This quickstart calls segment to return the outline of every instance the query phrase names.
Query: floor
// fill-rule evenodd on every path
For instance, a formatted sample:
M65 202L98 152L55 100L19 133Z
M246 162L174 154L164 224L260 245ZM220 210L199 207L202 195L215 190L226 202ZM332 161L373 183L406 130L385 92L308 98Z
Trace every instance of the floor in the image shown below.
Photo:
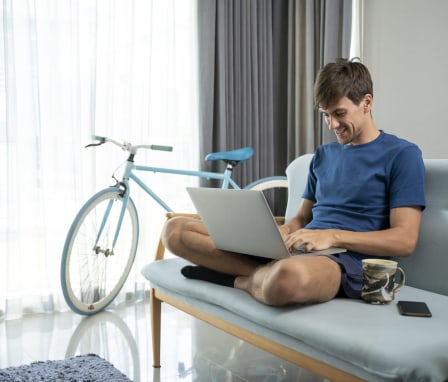
M153 369L151 359L151 343L149 315L149 305L146 301L117 307L90 317L83 317L71 312L59 313L52 315L28 315L21 319L0 322L0 368L25 364L40 360L68 358L80 354L94 353L109 361L135 382L210 381L258 381L268 382L293 381L320 382L325 380L234 338L208 325L166 305L163 306L162 351L162 369Z

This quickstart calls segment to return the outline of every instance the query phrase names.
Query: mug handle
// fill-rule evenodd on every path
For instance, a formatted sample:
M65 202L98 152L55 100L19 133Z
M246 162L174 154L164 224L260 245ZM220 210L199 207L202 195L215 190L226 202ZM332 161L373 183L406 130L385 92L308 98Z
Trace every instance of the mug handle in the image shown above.
M404 285L405 283L405 274L402 268L401 267L397 267L397 271L401 272L400 273L400 280L398 284L397 284L393 290L394 293L398 292Z

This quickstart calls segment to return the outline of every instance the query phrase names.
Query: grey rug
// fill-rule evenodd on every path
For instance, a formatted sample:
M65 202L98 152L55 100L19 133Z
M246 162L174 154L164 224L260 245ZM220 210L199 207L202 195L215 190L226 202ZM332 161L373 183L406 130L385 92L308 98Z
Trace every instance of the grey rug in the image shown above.
M0 369L0 382L33 382L37 381L54 382L129 382L132 381L107 361L94 354L89 354L62 360L39 362L34 362L29 365L25 365L17 367L11 367L4 369Z

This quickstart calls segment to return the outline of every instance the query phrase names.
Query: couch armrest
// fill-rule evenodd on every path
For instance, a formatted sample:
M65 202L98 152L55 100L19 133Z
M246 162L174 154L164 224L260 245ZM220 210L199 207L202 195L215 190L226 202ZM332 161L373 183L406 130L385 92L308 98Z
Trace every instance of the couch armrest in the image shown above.
M281 216L276 216L274 217L278 225L281 225L285 223L285 217Z

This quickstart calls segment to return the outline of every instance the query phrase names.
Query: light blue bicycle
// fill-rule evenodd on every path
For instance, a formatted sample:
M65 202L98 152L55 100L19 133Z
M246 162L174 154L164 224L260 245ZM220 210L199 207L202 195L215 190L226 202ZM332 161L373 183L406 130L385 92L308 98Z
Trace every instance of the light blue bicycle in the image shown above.
M162 199L135 174L137 171L183 175L222 181L222 188L240 188L232 178L232 170L237 164L250 158L254 152L251 146L231 151L213 153L206 156L205 160L212 161L222 160L227 164L224 173L164 168L138 165L134 163L137 152L142 149L172 151L172 147L156 145L135 145L125 142L120 142L104 137L96 137L96 142L85 147L97 146L107 143L113 143L128 153L121 179L116 179L116 184L98 192L85 203L76 216L69 230L64 246L61 263L61 281L64 298L69 306L74 312L85 315L92 315L106 308L118 294L125 282L133 264L137 249L139 234L139 224L137 210L131 196L131 180L135 183L168 212L174 212ZM244 189L253 189L264 190L287 187L286 176L276 176L261 179L248 185Z

